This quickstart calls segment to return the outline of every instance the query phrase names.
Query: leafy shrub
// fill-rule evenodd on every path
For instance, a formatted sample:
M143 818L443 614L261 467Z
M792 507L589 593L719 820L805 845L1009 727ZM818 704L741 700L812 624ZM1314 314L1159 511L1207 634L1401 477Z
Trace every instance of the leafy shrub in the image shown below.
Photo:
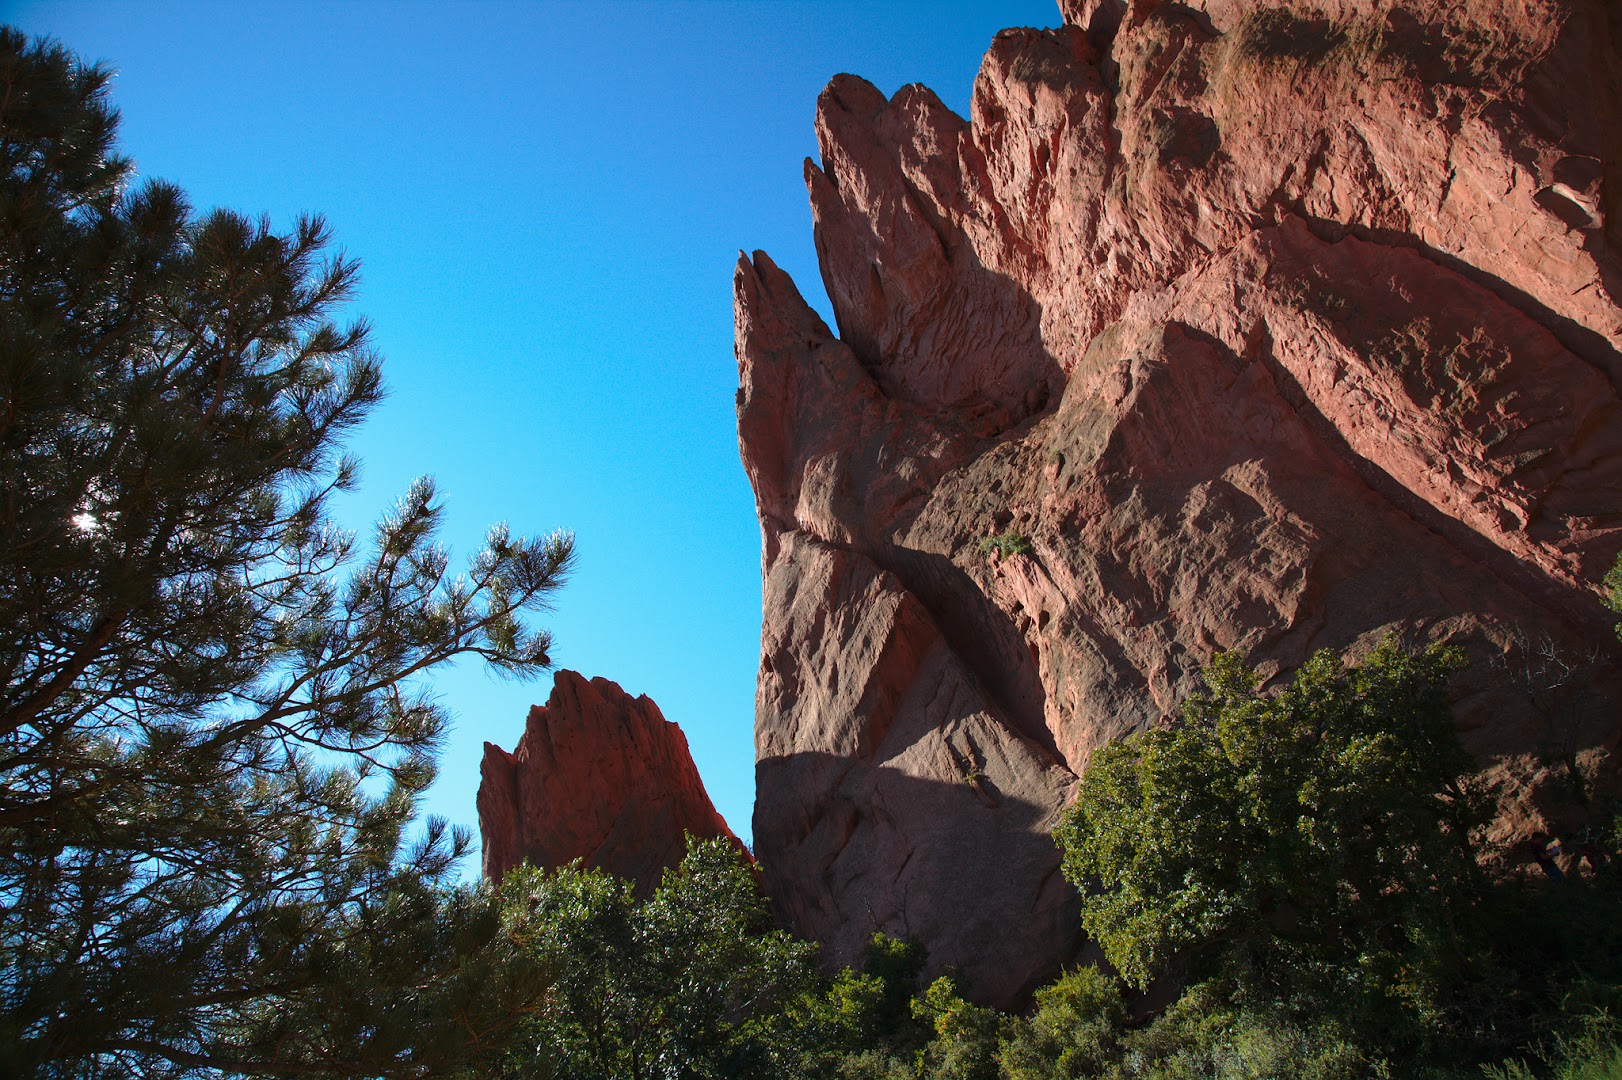
M1360 1046L1405 1062L1438 1055L1449 1035L1467 1044L1505 988L1492 985L1503 971L1487 910L1488 881L1475 860L1471 834L1485 818L1483 803L1464 782L1471 765L1458 743L1444 695L1444 681L1460 662L1457 652L1438 647L1410 656L1387 642L1350 670L1327 650L1310 658L1279 693L1260 693L1256 675L1232 654L1219 656L1205 675L1210 694L1186 702L1181 722L1166 730L1141 733L1096 753L1057 834L1067 877L1084 889L1083 926L1129 983L1142 987L1155 977L1213 984L1252 1016L1267 1016L1257 1035L1298 1029L1311 1051L1266 1043L1256 1061L1286 1053L1298 1074L1334 1075ZM1216 1015L1228 1035L1191 1044L1236 1054L1245 1048Z
M1084 889L1083 925L1129 982L1142 987L1177 961L1199 976L1240 969L1270 995L1293 996L1307 982L1396 992L1393 980L1414 979L1413 959L1431 935L1447 935L1455 913L1478 893L1482 880L1468 842L1482 809L1461 783L1470 764L1453 731L1441 684L1460 660L1445 648L1410 657L1388 642L1350 671L1328 650L1314 655L1281 694L1259 694L1256 675L1233 654L1219 655L1205 675L1212 694L1187 701L1180 725L1127 738L1095 754L1057 834L1067 878Z
M960 997L951 977L943 976L933 981L912 1003L913 1015L933 1027L935 1036L919 1056L920 1073L938 1080L999 1080L998 1058L999 1040L1005 1018L994 1010L971 1004Z
M1368 1058L1331 1019L1303 1021L1278 1008L1243 1009L1233 1006L1231 988L1204 985L1193 988L1151 1025L1130 1035L1117 1068L1097 1075L1148 1080L1271 1080L1286 1077L1296 1080L1358 1080L1391 1074L1386 1063Z
M1001 1072L1010 1080L1073 1080L1102 1075L1108 1064L1120 1058L1120 1043L1126 1023L1126 1005L1116 981L1090 965L1062 974L1056 981L1036 991L1031 1017L1010 1027L1000 1053Z
M1622 1025L1602 1010L1587 1017L1574 1037L1556 1036L1550 1046L1533 1055L1545 1069L1535 1069L1522 1060L1507 1061L1500 1065L1487 1067L1484 1071L1489 1080L1534 1080L1545 1075L1552 1080L1622 1080Z
M831 1072L821 1071L806 1072L800 1075L819 1078L831 1075L840 1080L918 1080L918 1072L901 1057L881 1050L865 1050L844 1055L831 1066Z
M1616 561L1604 577L1603 582L1606 592L1604 599L1605 606L1614 612L1622 612L1622 554L1619 555ZM1622 638L1622 622L1616 628L1617 637Z
M1010 531L1002 534L984 539L980 542L979 549L984 554L995 553L1004 558L1016 555L1029 555L1033 550L1029 537Z
M649 1062L659 1062L659 1075L781 1076L781 1061L796 1056L790 1040L789 1005L815 985L814 947L774 929L753 875L728 840L698 841L689 838L689 851L646 901L637 900L629 882L575 864L547 874L526 866L507 873L501 887L509 935L553 972L555 990L527 1033L523 1058L514 1062L513 1074L576 1077L649 1075Z
M929 1038L929 1027L913 1014L912 1003L927 956L921 944L876 932L864 951L862 971L845 968L823 986L801 994L787 1006L786 1020L798 1055L792 1075L818 1078L830 1076L873 1078L887 1077L896 1069L905 1069L904 1075L912 1075L910 1063Z

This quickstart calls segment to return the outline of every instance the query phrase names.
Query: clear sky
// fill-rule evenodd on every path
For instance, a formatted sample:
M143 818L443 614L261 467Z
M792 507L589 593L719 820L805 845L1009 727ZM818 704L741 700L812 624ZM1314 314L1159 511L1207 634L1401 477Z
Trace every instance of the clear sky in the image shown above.
M649 696L684 730L717 809L747 839L754 792L752 725L760 624L759 529L736 443L730 278L739 249L766 249L831 323L815 261L801 162L815 153L815 96L835 72L859 73L888 94L919 81L964 115L981 56L998 28L1059 23L1053 0L613 3L467 2L188 3L8 0L4 20L113 65L124 147L142 173L180 183L199 209L225 205L288 225L299 212L321 212L364 271L357 311L372 321L392 395L349 445L365 462L361 494L344 508L356 527L373 520L417 475L434 475L447 501L447 542L464 557L496 520L525 535L565 527L577 533L578 570L548 616L557 664ZM552 682L503 682L468 664L434 680L457 722L426 810L476 829L475 795L484 740L512 749L531 702L544 702Z

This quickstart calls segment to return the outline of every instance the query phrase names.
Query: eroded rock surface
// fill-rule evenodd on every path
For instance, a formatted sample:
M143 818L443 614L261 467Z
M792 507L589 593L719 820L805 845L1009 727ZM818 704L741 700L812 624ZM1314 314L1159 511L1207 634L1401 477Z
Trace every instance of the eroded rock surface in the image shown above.
M1239 649L1272 677L1326 646L1353 658L1384 636L1460 643L1476 662L1457 684L1460 728L1504 800L1499 835L1559 825L1572 766L1603 774L1617 742L1618 656L1597 584L1622 545L1622 262L1622 9L1599 0L1325 1L1314 7L1231 0L1062 0L1063 27L1004 31L985 56L967 122L918 85L887 98L858 77L836 76L816 103L820 161L805 168L835 335L764 252L740 260L735 278L740 447L762 519L765 609L757 705L756 846L769 890L792 928L826 942L832 962L852 962L873 929L913 935L930 946L932 967L957 966L979 1000L1009 1005L1077 949L1080 930L1047 833L1096 747L1169 716L1217 650ZM1031 554L988 557L980 542L1010 532L1029 539Z
M656 704L645 695L633 698L614 682L559 670L547 705L531 707L523 733L512 753L486 742L477 805L483 844L483 873L493 881L524 860L549 870L578 859L633 881L644 894L652 890L665 869L681 861L687 832L704 839L723 835L738 843L706 793L679 726L664 719Z

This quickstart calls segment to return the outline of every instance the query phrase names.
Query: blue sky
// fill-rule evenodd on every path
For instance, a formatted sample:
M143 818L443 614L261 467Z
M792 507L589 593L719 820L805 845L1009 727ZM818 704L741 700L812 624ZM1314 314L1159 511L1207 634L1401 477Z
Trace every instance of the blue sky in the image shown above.
M816 266L801 166L815 152L815 95L835 72L856 72L887 92L921 81L962 114L983 52L1000 27L1059 23L1052 0L990 2L384 3L9 2L5 20L113 65L124 147L143 173L180 183L199 209L224 205L286 225L301 211L325 214L340 245L364 265L357 311L372 321L392 395L350 444L365 464L361 493L344 508L357 528L374 519L417 475L434 475L447 502L447 543L464 557L495 520L527 535L565 527L577 533L579 568L548 617L556 663L648 695L684 730L714 802L738 834L748 837L753 796L753 696L760 626L759 529L736 444L730 278L739 249L766 249L831 322ZM436 676L436 692L458 719L425 810L471 827L483 741L513 748L530 703L544 701L551 682L502 682L469 665Z

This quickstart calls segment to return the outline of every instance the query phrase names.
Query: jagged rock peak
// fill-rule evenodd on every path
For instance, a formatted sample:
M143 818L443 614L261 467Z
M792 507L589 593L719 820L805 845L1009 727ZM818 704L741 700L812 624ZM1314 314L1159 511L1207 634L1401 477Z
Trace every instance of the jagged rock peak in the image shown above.
M657 705L645 695L633 698L612 681L559 670L546 706L533 706L513 753L486 742L477 805L483 844L483 873L492 881L523 861L551 870L577 859L636 882L642 892L650 891L665 869L681 861L687 835L736 839L708 797L679 726L664 719Z

